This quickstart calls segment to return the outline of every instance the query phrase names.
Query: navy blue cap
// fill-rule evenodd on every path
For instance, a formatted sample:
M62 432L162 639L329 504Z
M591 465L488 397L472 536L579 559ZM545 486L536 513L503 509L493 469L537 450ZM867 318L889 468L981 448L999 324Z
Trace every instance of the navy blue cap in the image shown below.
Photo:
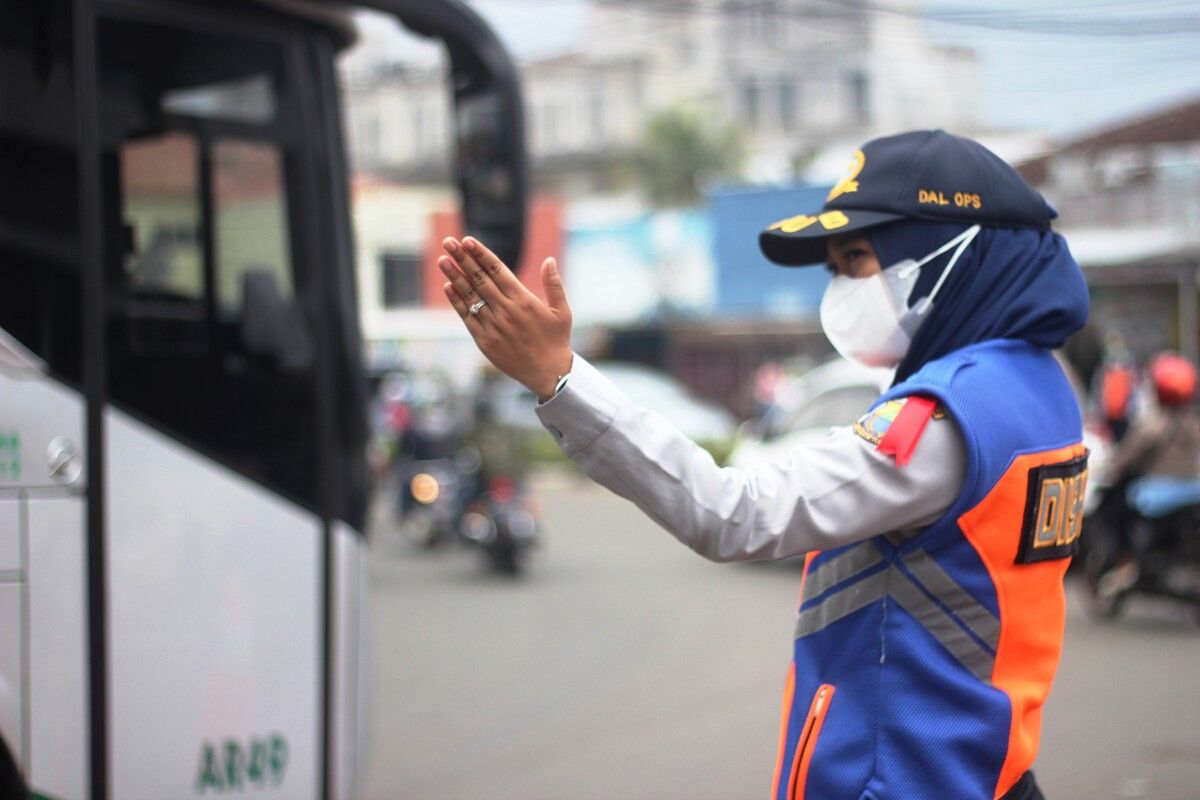
M779 265L798 266L825 262L827 238L906 218L1000 227L1049 229L1052 217L1057 216L1043 198L1008 164L977 142L939 130L925 130L874 139L855 152L846 175L834 185L820 211L793 216L774 224L760 234L759 244L766 257Z

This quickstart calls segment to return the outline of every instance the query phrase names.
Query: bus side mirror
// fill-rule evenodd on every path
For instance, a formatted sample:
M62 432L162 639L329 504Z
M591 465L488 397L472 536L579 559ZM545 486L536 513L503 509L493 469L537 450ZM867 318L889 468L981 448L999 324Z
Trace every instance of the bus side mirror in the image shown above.
M371 8L393 16L416 34L444 42L449 56L454 97L456 153L454 174L461 192L465 230L483 241L506 263L517 270L520 259L527 211L528 173L520 82L514 61L489 25L463 0L355 0L355 5Z
M240 332L244 349L252 355L273 360L281 370L291 372L303 371L312 364L313 347L301 310L295 302L288 302L284 297L274 274L268 268L248 268L243 275L243 302L240 317Z
M467 231L481 240L515 271L520 259L526 219L526 183L522 117L519 94L503 92L497 85L481 88L469 85L455 91L456 176L462 196L464 223Z

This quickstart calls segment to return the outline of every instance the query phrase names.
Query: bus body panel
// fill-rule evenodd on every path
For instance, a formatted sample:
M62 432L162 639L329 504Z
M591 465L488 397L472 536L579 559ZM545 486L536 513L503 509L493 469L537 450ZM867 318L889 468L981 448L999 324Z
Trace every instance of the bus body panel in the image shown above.
M23 567L21 552L21 515L20 502L16 495L8 497L0 497L0 583L17 582L24 578L20 573Z
M22 370L18 372L0 372L0 498L12 490L58 488L66 485L80 492L86 480L82 451L84 443L84 415L82 398L78 392L66 387L42 373ZM75 454L56 476L50 475L49 464L51 452L63 447L73 447Z
M335 521L332 527L333 553L333 620L334 630L332 720L330 729L332 738L331 789L334 800L352 800L358 797L360 779L365 770L365 756L368 750L366 726L368 719L370 677L367 633L369 629L366 590L366 556L361 535L343 522Z
M76 496L34 496L26 501L28 526L29 621L32 635L29 640L29 715L27 775L31 788L44 796L58 800L85 800L88 786L88 701L86 631L86 543L83 498Z
M0 649L0 729L12 755L19 765L26 762L24 742L26 730L23 711L25 678L24 659L24 642L22 618L24 614L24 586L19 582L0 582L0 641L6 642L6 646Z
M81 800L87 795L87 690L85 536L83 485L83 400L78 392L47 375L39 362L16 367L9 359L0 374L0 436L6 440L0 451L0 633L0 730L34 788L55 800ZM49 470L48 454L69 445L73 453L53 476Z
M319 795L323 575L321 556L323 526L320 518L120 412L109 409L107 427L110 682L113 796L130 800L234 794L240 797L311 798Z

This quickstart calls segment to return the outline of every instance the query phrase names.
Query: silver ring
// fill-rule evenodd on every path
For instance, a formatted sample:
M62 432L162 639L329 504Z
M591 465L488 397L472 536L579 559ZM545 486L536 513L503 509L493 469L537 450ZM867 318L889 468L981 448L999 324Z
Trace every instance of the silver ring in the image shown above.
M473 303L469 308L469 314L473 316L477 315L480 309L486 305L486 300L481 299Z

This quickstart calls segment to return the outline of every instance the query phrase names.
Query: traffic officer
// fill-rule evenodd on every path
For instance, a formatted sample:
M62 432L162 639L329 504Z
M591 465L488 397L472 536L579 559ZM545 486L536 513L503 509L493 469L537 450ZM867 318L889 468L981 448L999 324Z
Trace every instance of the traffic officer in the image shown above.
M1079 408L1051 351L1086 322L1089 301L1081 272L1050 223L1055 212L1007 164L976 142L939 131L918 131L874 140L863 145L821 209L789 217L760 234L760 247L771 261L792 267L825 261L833 273L819 309L823 328L838 352L861 363L896 368L894 384L856 423L815 444L796 446L785 459L750 470L722 468L664 417L637 406L570 347L570 309L552 258L541 266L546 303L533 296L479 241L446 239L445 292L483 353L499 368L539 395L538 415L560 446L590 477L633 503L687 546L713 561L734 561L807 555L782 719L773 797L830 800L1029 800L1040 797L1030 771L1038 747L1042 709L1059 660L1065 617L1062 579L1080 533L1086 466Z

